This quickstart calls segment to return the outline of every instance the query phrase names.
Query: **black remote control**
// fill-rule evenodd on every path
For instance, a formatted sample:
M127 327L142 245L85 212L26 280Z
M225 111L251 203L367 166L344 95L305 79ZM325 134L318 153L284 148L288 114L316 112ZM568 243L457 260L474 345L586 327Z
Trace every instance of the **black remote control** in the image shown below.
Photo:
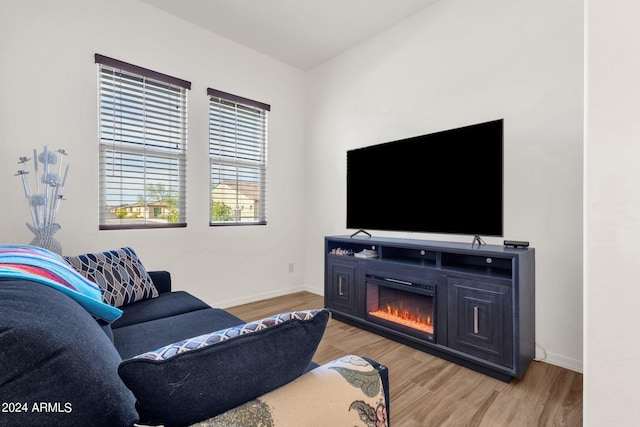
M505 240L504 241L504 246L508 246L516 248L526 248L529 246L529 242L527 241L506 240Z

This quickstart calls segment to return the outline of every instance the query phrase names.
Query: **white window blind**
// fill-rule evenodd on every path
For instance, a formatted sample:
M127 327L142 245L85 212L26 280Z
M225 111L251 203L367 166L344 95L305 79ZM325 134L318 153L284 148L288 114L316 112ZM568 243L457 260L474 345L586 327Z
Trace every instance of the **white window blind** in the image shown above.
M142 228L186 226L186 159L187 137L187 90L191 88L189 82L96 54L99 77L100 169L100 229Z
M269 105L213 89L207 89L210 98L209 119L209 144L211 183L210 225L235 225L266 224L266 176L267 114L270 109Z

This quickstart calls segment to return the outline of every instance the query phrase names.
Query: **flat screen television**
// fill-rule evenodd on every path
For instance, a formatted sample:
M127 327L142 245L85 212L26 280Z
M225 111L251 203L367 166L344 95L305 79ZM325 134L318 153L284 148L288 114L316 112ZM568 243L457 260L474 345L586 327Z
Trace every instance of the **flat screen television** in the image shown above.
M485 236L503 236L503 119L496 120L351 150L347 151L347 229L400 231Z

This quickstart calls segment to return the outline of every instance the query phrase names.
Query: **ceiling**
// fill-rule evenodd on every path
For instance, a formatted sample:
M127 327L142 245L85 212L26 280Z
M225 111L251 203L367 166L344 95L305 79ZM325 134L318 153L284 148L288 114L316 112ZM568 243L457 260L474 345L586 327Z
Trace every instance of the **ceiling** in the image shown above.
M423 9L438 0L227 0L142 0L142 1L231 40L302 70L307 71Z

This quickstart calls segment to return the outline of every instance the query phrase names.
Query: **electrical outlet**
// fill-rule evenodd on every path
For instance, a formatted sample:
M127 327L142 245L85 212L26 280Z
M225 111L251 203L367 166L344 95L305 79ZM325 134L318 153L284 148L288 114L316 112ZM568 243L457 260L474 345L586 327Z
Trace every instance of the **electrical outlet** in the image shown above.
M294 271L294 263L289 263L289 273L293 273Z

